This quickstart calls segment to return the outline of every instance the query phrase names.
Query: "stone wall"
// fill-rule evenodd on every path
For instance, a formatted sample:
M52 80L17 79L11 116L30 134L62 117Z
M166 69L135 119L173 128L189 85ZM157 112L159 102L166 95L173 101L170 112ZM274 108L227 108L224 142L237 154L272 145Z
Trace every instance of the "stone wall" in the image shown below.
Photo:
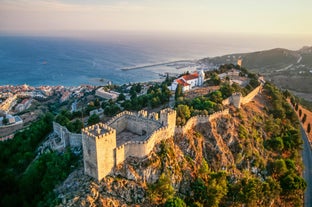
M176 133L184 134L185 133L196 126L197 125L201 123L207 123L213 120L214 119L224 116L229 114L229 109L225 109L227 110L220 111L207 116L205 115L201 115L195 116L189 119L185 125L183 126L177 126L175 130L175 134Z
M222 105L226 106L232 104L237 108L240 108L240 106L248 103L260 92L261 92L263 86L261 84L257 87L247 95L244 97L242 97L241 93L236 93L232 94L229 98L225 99L222 101Z
M58 148L58 150L63 149L64 149L67 147L73 147L73 148L77 147L81 147L82 145L82 135L80 134L73 133L69 132L67 128L55 122L53 122L53 129L54 133L55 133L61 138L61 142L64 143L63 146L63 148Z
M162 125L158 122L154 120L139 116L135 116L127 114L126 114L113 120L108 123L107 124L113 128L116 129L117 133L118 134L124 130L128 130L134 133L139 135L143 135L145 131L146 134L150 134Z
M249 103L262 89L262 84L261 84L257 87L246 96L242 98L241 103L243 105Z
M176 115L175 111L171 109L165 109L160 112L160 120L156 121L158 118L154 113L153 116L147 116L147 112L141 111L137 114L126 111L117 115L105 124L98 124L82 129L82 140L85 173L100 180L112 171L113 167L123 162L128 156L138 157L142 158L149 154L157 143L174 135ZM116 147L117 134L121 132L126 129L132 132L140 135L144 129L148 133L145 139L141 141L128 141ZM100 130L103 129L107 129L107 131Z
M173 136L174 134L176 119L176 111L169 109L160 111L160 123L153 120L142 118L140 120L144 121L144 127L145 127L147 122L151 124L150 128L152 133L148 136L146 140L142 141L129 141L120 146L117 147L115 151L116 155L116 165L124 161L127 157L131 156L143 158L149 154L156 144L163 140ZM161 124L166 126L159 127ZM154 126L152 125L156 123L158 124ZM116 122L119 119L115 119ZM156 126L158 128L153 128Z

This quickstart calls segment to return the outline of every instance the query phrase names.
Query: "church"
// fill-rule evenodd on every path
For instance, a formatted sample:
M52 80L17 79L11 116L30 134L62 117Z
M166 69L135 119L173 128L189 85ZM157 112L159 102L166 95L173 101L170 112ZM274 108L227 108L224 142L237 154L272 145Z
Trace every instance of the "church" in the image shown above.
M202 86L204 82L205 78L205 74L203 70L199 71L197 71L193 73L185 75L182 76L177 79L174 80L170 87L170 90L174 91L180 83L181 86L182 84L182 90L183 92L191 90L194 87L198 86Z

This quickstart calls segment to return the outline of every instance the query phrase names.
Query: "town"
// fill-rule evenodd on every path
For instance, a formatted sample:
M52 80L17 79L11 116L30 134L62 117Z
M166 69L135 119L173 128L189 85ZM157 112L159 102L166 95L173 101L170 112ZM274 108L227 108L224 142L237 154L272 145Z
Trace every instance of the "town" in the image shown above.
M110 197L111 189L107 188L107 192L99 192L100 186L113 182L123 185L131 182L148 193L137 198L138 194L130 189L119 192L122 196L117 201L123 202L124 193L127 199L126 203L160 204L170 200L170 197L162 195L160 200L153 197L163 185L182 186L184 182L188 182L187 191L196 192L198 184L196 179L203 180L210 176L227 174L231 178L225 181L235 186L244 181L246 173L262 185L269 181L276 171L269 166L279 162L295 162L295 158L291 158L300 148L300 137L291 124L297 124L294 111L301 112L297 100L286 92L283 94L261 76L248 71L240 65L224 64L217 69L207 70L200 69L175 76L167 75L162 82L133 83L121 85L108 84L103 86L86 86L73 87L51 86L32 87L27 85L17 86L2 86L1 121L0 131L2 135L1 140L6 153L21 147L22 153L14 154L12 161L17 159L24 165L18 167L22 173L27 167L27 162L37 163L26 171L22 179L35 175L44 165L55 162L53 169L45 168L53 174L47 175L45 183L41 182L46 192L51 192L55 183L64 181L64 185L54 189L58 196L52 199L62 200L62 207L77 202L84 202L85 191L90 202L99 202L97 198L103 193ZM300 185L297 197L302 195L306 185L303 179L291 170L285 170ZM289 153L285 159L274 161L276 153ZM184 195L186 202L208 202L199 198L193 201L192 198ZM274 179L284 185L285 181L281 172ZM163 181L165 175L173 178L178 175L180 179L173 181ZM78 197L67 194L77 189L82 195ZM186 166L185 178L181 177L181 166ZM229 189L224 183L218 184L217 189ZM163 190L173 196L174 191L184 193L177 188L171 191ZM271 202L270 198L265 198L260 195L258 199ZM89 189L85 183L93 186L89 197ZM282 194L276 194L273 199L282 198ZM285 97L289 96L289 104L285 104ZM287 134L291 134L293 140L289 142ZM21 191L28 187L27 183L22 185ZM265 147L257 152L260 143ZM281 131L282 127L287 131L286 136ZM10 147L5 147L7 143L13 143ZM266 138L274 133L274 138ZM40 162L44 159L51 160L47 162ZM79 186L71 189L73 184ZM278 136L285 136L281 140ZM274 124L280 122L281 126ZM292 121L285 120L289 117ZM265 137L261 142L260 137Z

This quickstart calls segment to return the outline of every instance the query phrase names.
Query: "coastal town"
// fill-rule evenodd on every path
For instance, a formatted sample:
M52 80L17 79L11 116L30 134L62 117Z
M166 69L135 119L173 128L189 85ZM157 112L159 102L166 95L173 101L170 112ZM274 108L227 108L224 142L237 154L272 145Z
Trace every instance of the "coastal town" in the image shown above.
M185 154L182 159L188 159L188 146L183 144L183 140L205 135L192 130L204 130L198 127L210 127L205 147L209 147L211 154L207 155L203 151L200 156L210 156L199 158L207 161L212 169L218 169L231 174L236 171L247 170L249 174L257 179L267 176L262 174L262 167L239 158L238 149L250 150L241 144L248 140L247 136L256 136L248 133L241 123L245 122L253 125L266 124L264 119L272 120L271 125L285 115L286 110L294 110L289 106L283 106L282 112L276 109L269 112L263 102L269 101L268 95L277 98L273 107L279 107L282 95L261 76L250 72L241 66L241 60L237 64L225 64L216 69L204 70L200 68L174 76L167 74L164 80L156 82L132 83L120 85L108 84L100 86L85 85L76 87L50 86L31 87L25 84L20 86L0 86L1 98L0 137L3 144L16 140L15 146L23 141L24 133L34 132L31 128L37 128L36 133L45 129L45 136L38 140L33 156L34 162L51 153L57 156L66 156L69 152L81 163L72 174L80 173L79 176L69 177L63 182L77 183L81 186L90 181L98 183L107 182L108 177L119 177L122 173L120 169L129 167L129 160L138 159L140 163L144 160L153 159L156 150L162 149L156 156L171 156L169 150L165 155L161 155L164 143L182 144L181 149ZM64 190L56 189L58 200L62 200L61 206L67 206L71 203L83 202L83 195L77 198L67 194L72 191L70 185L66 185ZM121 176L125 183L135 179L143 179L142 182L152 182L150 175L140 178L137 167L133 167ZM257 113L256 117L263 117L263 111L273 113L274 117L267 114L265 119L254 118L248 119L251 114ZM273 142L266 142L268 150L276 150ZM138 201L128 201L142 203L148 202L149 197L143 197ZM251 154L250 158L262 163L261 158ZM298 145L291 143L292 147L297 150ZM254 133L267 133L262 131L257 132L250 126ZM290 101L293 106L295 102L293 96ZM194 149L195 156L201 149ZM191 184L187 190L193 191ZM284 122L285 127L291 124ZM36 125L44 128L39 130ZM162 169L152 165L157 170Z

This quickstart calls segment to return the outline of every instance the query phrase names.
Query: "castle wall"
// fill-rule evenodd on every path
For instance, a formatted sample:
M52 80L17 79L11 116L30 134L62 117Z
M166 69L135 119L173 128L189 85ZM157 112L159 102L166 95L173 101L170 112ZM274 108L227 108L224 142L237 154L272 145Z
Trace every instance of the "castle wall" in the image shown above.
M117 165L123 162L127 157L131 156L135 157L139 157L141 158L146 156L151 152L155 145L161 141L173 136L174 135L176 119L176 112L173 110L162 110L161 113L162 118L162 122L167 125L160 128L159 127L159 123L156 122L157 124L157 128L151 130L151 134L146 140L142 141L130 141L120 146L119 146L115 149L116 157L116 165ZM156 121L149 120L147 121L152 121L152 123L156 123L154 122ZM133 127L137 126L138 125L134 125ZM146 123L143 124L146 125Z
M230 99L230 97L228 97L228 98L223 100L222 103L223 106L226 106L231 104Z
M113 119L106 123L110 126L115 129L116 129L116 133L118 134L126 129L136 134L141 135L142 135L144 130L146 134L150 134L155 130L161 126L162 125L158 122L154 120L146 118L146 116L139 116L133 113L129 112L126 111L117 115Z
M53 127L54 133L56 133L61 139L64 144L62 149L66 149L64 148L68 147L81 147L82 145L82 135L80 134L73 133L69 132L67 128L55 122L53 122ZM60 148L56 149L59 150L62 148Z
M226 106L227 105L233 104L235 107L240 108L240 106L248 103L260 92L262 88L262 84L261 84L257 87L247 95L244 97L242 97L240 93L236 93L232 94L233 95L226 99L225 98L222 102L222 105Z
M229 114L229 109L228 109L218 112L212 114L207 116L203 115L193 116L195 117L190 118L184 126L180 126L176 127L175 133L185 134L183 133L185 133L196 126L197 125L201 123L207 123L215 119Z
M69 136L69 146L72 147L81 147L82 145L82 135L80 134L70 133Z
M168 126L159 129L153 132L152 134L147 140L143 141L130 141L122 145L117 147L115 151L116 155L116 165L117 165L123 162L126 158L130 156L142 158L148 155L153 149L155 145L161 141L173 136L174 134L169 130Z
M125 146L124 144L120 146L118 146L115 150L116 162L115 164L117 165L121 163L126 159L125 152Z
M127 128L127 121L125 116L121 116L123 117L120 117L113 122L109 124L108 125L115 129L116 129L116 133L118 134L123 131Z
M127 116L126 118L127 120L127 129L132 132L139 135L142 135L142 132L145 131L145 133L150 134L162 125L158 122L146 118L136 117Z
M246 96L242 98L241 102L242 106L243 104L247 104L249 102L260 92L262 88L262 84L261 84L257 87Z

